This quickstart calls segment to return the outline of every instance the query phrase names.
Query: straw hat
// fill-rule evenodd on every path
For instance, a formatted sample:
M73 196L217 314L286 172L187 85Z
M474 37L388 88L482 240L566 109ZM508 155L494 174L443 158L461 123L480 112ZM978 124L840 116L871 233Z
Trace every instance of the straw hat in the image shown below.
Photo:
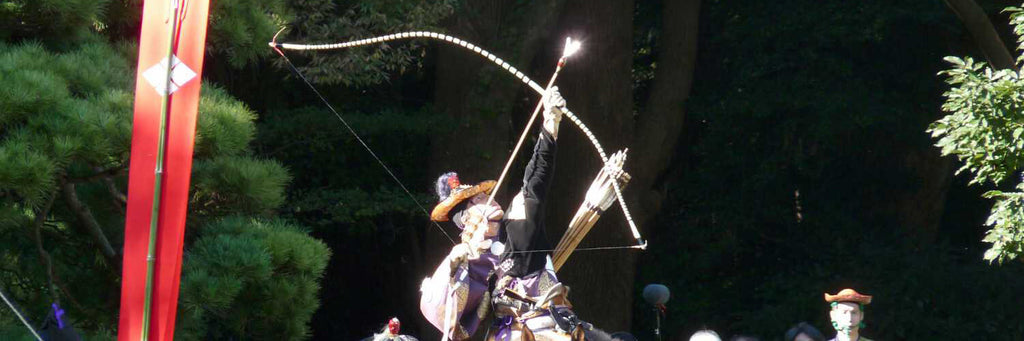
M459 180L456 172L449 172L439 177L437 181L437 192L440 202L433 209L431 213L431 220L439 222L450 221L449 212L465 200L473 197L481 193L485 193L489 194L496 184L494 180L483 181L475 185L462 185Z
M847 288L840 290L837 294L833 295L826 293L824 295L825 301L830 303L837 302L854 302L859 303L865 305L870 304L873 296L867 295L863 295L852 289Z

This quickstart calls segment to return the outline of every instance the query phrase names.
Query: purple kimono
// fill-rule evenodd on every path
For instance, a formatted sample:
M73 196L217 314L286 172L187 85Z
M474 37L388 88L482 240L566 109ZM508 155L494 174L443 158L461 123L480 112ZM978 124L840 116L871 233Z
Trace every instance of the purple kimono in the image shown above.
M467 266L456 268L454 276L450 276L448 261L443 261L430 278L425 279L421 287L420 309L426 319L440 331L450 330L448 338L455 340L467 339L475 333L490 311L489 279L493 274L500 278L505 274L498 266L499 257L490 253L484 253L477 259L468 261ZM507 287L530 297L536 297L544 293L558 282L552 267L548 266L525 277L513 277ZM445 326L446 313L455 314L451 321L458 321L456 326Z
M498 236L491 239L498 247L492 248L493 252L484 253L477 259L469 261L455 270L452 276L448 260L442 262L430 278L425 279L422 285L420 307L424 317L449 338L455 340L467 339L474 334L491 308L489 290L494 289L497 296L501 294L506 287L529 297L534 297L545 293L558 282L550 260L550 252L529 252L535 250L551 250L545 236L543 204L553 172L556 147L555 137L543 130L525 171L521 192L524 198L525 219L503 219ZM505 288L489 288L491 276L496 276L496 281ZM457 326L445 325L451 321L457 321ZM510 277L504 282L500 281L506 276Z
M487 314L486 304L482 305L488 290L488 281L499 261L499 257L490 253L484 253L477 259L467 261L465 265L456 269L452 276L448 261L443 261L430 278L425 279L421 287L421 295L420 308L425 318L439 330L444 331L448 330L454 333L447 336L455 340L461 340L467 338L475 333L481 321ZM450 320L458 321L457 326L445 326L446 313L456 315Z

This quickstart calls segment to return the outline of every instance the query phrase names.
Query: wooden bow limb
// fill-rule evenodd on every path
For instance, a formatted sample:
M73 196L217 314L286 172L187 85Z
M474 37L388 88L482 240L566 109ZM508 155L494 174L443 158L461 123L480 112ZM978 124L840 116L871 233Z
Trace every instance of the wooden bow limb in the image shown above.
M616 201L615 184L620 188L625 187L631 178L629 174L622 170L626 157L626 150L614 153L605 165L599 172L588 190L583 202L570 222L569 226L555 249L552 258L553 265L556 272L560 269L585 236L593 227L606 209Z
M566 64L568 57L574 54L580 49L580 42L567 37L565 46L563 50L563 54L557 63L556 68L543 92L539 94L542 96L534 110L507 162L487 200L486 205L489 206L493 201L496 194L499 190L506 175L531 129L530 129L549 95L549 92L553 86L560 72Z
M549 81L541 94L541 98L538 102L501 173L484 206L490 207L493 202L496 195L499 191L506 176L518 154L536 119L548 98L551 90L560 72L566 64L568 57L576 53L580 48L580 42L567 38L563 53L556 65L556 68ZM478 247L470 247L471 252L470 256L473 258L479 257L479 253L484 251ZM464 243L470 242L466 238L462 238ZM563 108L559 108L554 110L560 110Z
M321 44L311 45L307 44L277 43L276 38L268 44L287 60L281 50L319 50L340 49L411 38L428 38L446 42L469 50L499 66L530 87L535 92L543 97L546 93L547 89L536 83L519 70L495 55L473 44L458 38L434 32L415 31L417 32L405 32L333 44ZM646 249L647 242L643 240L626 204L621 195L621 189L617 182L612 182L621 209L637 244L634 248ZM567 109L563 111L564 116L574 123L591 142L603 162L607 162L608 158L598 140L585 124L573 113ZM566 47L563 51L563 57L570 55L581 49L578 42L567 40ZM292 66L294 72L300 73Z

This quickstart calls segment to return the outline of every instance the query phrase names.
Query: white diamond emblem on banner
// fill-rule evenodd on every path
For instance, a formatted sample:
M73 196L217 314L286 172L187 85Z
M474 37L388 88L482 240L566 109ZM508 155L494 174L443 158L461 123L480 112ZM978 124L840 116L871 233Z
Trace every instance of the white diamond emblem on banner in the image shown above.
M167 81L166 77L167 63L168 59L164 58L161 62L148 68L142 75L152 87L161 95L168 95L174 92L196 77L196 73L192 70L177 57L172 55L173 58L172 63L170 89L169 93L165 88Z

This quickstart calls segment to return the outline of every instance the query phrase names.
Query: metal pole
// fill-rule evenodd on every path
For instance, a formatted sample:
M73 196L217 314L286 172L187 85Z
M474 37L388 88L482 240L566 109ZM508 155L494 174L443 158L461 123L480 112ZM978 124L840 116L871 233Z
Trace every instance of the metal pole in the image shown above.
M654 330L654 332L658 341L662 340L660 328L660 320L661 312L658 307L655 307L654 310L656 317L656 326Z

